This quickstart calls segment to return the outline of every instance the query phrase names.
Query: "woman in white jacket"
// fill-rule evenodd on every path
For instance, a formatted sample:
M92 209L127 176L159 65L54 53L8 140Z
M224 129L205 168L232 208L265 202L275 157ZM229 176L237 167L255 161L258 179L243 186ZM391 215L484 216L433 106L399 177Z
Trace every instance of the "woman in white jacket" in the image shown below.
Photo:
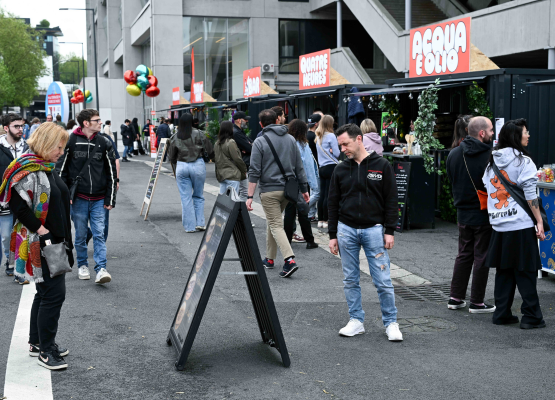
M498 145L494 149L484 175L483 181L488 193L488 212L493 231L485 264L496 269L495 286L494 292L496 309L493 315L493 323L499 325L519 323L518 317L512 314L511 310L516 286L520 292L523 302L521 309L523 315L520 324L521 329L543 328L545 324L540 307L536 286L537 272L541 266L537 239L544 241L545 237L536 190L537 179L536 174L537 169L525 148L528 144L529 136L525 127L525 119L505 123L500 132ZM528 214L507 191L502 179L495 173L494 164L514 191L522 191L534 216L534 221Z

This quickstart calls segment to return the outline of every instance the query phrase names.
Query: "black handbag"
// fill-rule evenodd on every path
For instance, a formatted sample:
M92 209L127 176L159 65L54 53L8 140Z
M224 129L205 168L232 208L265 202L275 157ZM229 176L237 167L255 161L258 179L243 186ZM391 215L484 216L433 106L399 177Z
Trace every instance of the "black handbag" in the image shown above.
M507 191L524 210L530 217L536 226L536 219L524 195L524 191L519 187L511 183L503 176L498 168L494 162L493 164L493 169L496 176L502 182L504 186ZM544 232L549 232L550 228L545 210L543 206L542 198L538 197L538 201L539 209L541 216L543 224Z
M77 191L78 186L82 178L82 175L88 167L94 156L97 150L100 146L100 144L97 144L94 148L92 152L89 156L87 161L80 172L74 180L73 180L71 185L69 189L70 196L70 200L73 202L75 198ZM70 155L68 154L67 153L66 157Z
M295 176L291 177L287 176L274 147L270 139L265 135L263 135L268 144L276 162L285 180L285 184L284 197L290 202L295 203L299 212L307 215L309 211L309 207L307 203L300 192L299 188L299 184Z

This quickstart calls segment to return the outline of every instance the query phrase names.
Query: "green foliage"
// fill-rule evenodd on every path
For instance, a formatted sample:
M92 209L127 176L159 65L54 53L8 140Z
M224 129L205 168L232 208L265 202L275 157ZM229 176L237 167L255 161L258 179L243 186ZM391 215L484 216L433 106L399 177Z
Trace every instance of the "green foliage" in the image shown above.
M474 80L473 85L468 87L466 91L466 95L470 113L476 116L483 116L492 119L493 115L486 99L486 94L483 88L481 88Z
M6 67L0 58L0 108L5 106L9 104L10 99L14 98L15 92L15 85L12 79L12 77L8 72Z
M454 205L454 201L452 191L452 185L446 172L446 165L444 160L443 160L440 167L441 179L441 188L439 198L439 205L440 215L443 220L450 222L457 223L457 213L456 209Z
M430 84L421 94L418 99L419 107L418 117L414 123L415 131L415 136L421 148L426 170L430 175L435 172L441 174L434 165L434 160L429 151L435 149L443 149L444 147L433 135L436 118L434 111L438 108L437 103L438 97L437 93L439 90L438 86L440 82L439 77L434 84Z
M59 79L66 84L72 84L79 85L79 81L83 78L83 61L81 57L73 53L68 54L70 55L64 56L59 57ZM87 62L85 59L84 63L85 69L85 75L87 72Z
M44 19L39 22L39 26L45 28L49 28L50 26L50 22L48 20Z
M33 99L37 93L38 79L45 74L47 70L43 60L45 54L42 48L42 41L35 39L40 36L36 31L28 27L25 23L0 9L0 56L3 66L2 76L4 81L16 84L17 90L0 90L0 106L14 106L27 107Z
M205 130L205 134L214 145L218 137L221 121L229 120L231 119L231 112L226 112L222 120L220 121L219 117L219 113L218 109L214 108L210 108L211 104L206 102L206 106L208 110L207 120L204 124Z
M400 107L399 102L395 100L394 96L385 96L380 102L378 106L383 112L388 112L388 115L384 117L383 121L383 125L380 130L380 133L386 127L398 128L397 133L399 137L402 137L403 129L403 117L400 111Z

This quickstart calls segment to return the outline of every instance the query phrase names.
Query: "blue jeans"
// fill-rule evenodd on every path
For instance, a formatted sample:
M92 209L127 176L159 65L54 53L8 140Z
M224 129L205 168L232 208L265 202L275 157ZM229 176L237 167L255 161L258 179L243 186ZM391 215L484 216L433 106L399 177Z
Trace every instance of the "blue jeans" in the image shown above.
M206 176L206 169L204 160L199 158L193 162L177 162L176 175L176 179L181 198L182 208L182 223L186 231L194 231L197 226L205 226L204 207L204 200L203 193Z
M310 188L310 194L309 209L308 218L312 218L316 216L317 211L317 207L320 196L320 195L319 187L315 189Z
M238 196L239 196L240 188L240 181L227 180L223 180L225 181L220 182L220 194L224 194L226 191L228 187L232 187L235 191Z
M105 210L105 221L104 236L105 242L107 242L109 227L109 214L110 210L106 209ZM87 236L86 240L89 241L93 236L92 231L90 227L88 227L87 230Z
M0 215L0 235L1 239L0 254L0 265L3 260L2 258L2 254L4 255L6 260L4 263L5 265L9 259L10 247L11 234L14 226L13 219L13 214L7 215Z
M75 230L75 247L77 255L77 267L88 266L87 246L86 241L89 222L93 236L93 241L94 247L93 258L96 264L94 268L97 273L107 265L106 245L104 236L106 215L104 207L104 200L93 201L89 201L76 197L71 207L71 217L73 221Z
M390 277L390 261L388 253L384 246L384 231L381 225L365 229L356 229L339 222L337 236L344 276L344 291L349 310L350 318L364 322L365 313L362 308L360 281L360 263L359 256L361 245L366 255L371 276L378 293L381 308L383 325L387 327L389 324L397 321L397 309L395 305L394 289Z
M133 152L133 145L129 146L125 145L127 146L124 146L123 158L126 158L128 154Z

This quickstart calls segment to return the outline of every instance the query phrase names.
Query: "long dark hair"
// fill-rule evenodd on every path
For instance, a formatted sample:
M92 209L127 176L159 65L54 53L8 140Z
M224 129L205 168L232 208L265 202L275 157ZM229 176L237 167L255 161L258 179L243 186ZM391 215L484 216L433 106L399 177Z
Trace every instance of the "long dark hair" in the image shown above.
M228 139L232 139L233 137L233 123L230 121L222 121L220 125L220 128L218 136L218 140L220 144L220 145L227 141Z
M451 149L457 148L460 144L468 134L468 126L471 118L473 118L473 115L459 115L455 123L454 128L453 140L452 144Z
M523 156L531 157L526 149L522 146L522 134L523 132L522 127L516 125L514 120L510 120L504 124L500 131L498 145L493 148L493 150L500 150L504 148L512 148L515 155L519 160L519 165L524 161ZM488 169L491 169L494 161L493 151L489 158L489 162Z
M131 124L134 128L135 129L135 133L139 133L138 120L138 118L134 117L131 123Z
M177 133L177 138L182 139L187 139L191 138L192 130L193 117L191 113L186 113L186 112L181 115L179 121Z
M309 143L306 136L308 128L306 123L299 119L295 119L289 123L288 128L288 133L294 137L296 141L301 142L299 143L303 144Z

